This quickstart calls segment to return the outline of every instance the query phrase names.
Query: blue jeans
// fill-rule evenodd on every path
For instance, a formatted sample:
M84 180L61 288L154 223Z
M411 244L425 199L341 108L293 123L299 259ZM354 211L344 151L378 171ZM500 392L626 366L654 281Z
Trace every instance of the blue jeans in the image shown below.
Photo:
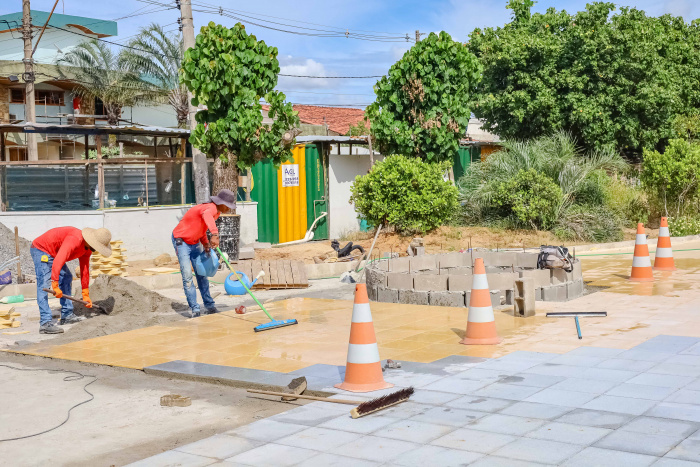
M48 293L41 289L46 288L51 289L51 275L54 258L46 253L42 251L32 247L30 251L35 266L37 290L37 301L40 311L40 324L42 325L52 321L52 316L48 301ZM59 280L59 287L65 295L71 295L71 289L73 277L66 263L60 271ZM65 318L73 313L73 306L72 302L64 298L60 298L61 310L61 317ZM47 262L42 262L41 257L45 255L49 258Z
M215 303L210 294L208 277L199 275L194 272L194 261L203 251L203 246L199 243L190 245L183 241L178 246L173 235L172 242L176 252L180 267L185 295L189 306L192 312L200 312L200 307L197 301L196 290L193 280L193 275L195 275L197 280L197 284L204 303L205 309L209 310L215 307Z

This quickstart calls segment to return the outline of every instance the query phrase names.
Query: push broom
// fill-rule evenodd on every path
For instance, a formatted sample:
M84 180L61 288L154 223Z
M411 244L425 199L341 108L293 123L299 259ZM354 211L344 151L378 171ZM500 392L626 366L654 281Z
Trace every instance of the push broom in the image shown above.
M258 332L281 327L298 324L297 319L281 320L274 320L269 313L244 282L230 264L227 258L217 246L216 250L227 265L229 269L234 275L235 278L242 284L246 291L260 307L271 321L267 323L261 324L255 327L253 331Z

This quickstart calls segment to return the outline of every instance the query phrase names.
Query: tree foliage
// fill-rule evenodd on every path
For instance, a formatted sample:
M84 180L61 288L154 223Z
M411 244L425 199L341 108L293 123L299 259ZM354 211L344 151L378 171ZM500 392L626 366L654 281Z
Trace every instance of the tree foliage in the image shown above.
M208 156L217 158L219 166L223 165L237 174L237 168L246 168L267 157L271 158L275 164L279 164L291 157L290 147L294 137L288 132L300 122L290 103L285 103L285 95L274 90L280 68L277 58L278 50L247 34L243 25L239 23L230 29L211 22L199 32L194 47L186 51L180 80L193 92L192 104L206 106L206 110L199 111L196 116L198 124L189 140ZM271 125L263 125L262 107L259 101L264 98L270 105L268 116L274 120ZM214 192L221 188L234 189L238 180L230 173L224 187L215 180ZM217 177L224 174L216 171Z
M557 212L562 202L563 194L561 188L550 178L535 169L531 168L526 170L520 170L511 178L499 184L494 195L494 203L505 211L506 215L513 214L518 224L536 229L545 228L551 228L556 220Z
M479 58L484 70L473 107L474 114L486 121L485 128L505 138L523 139L551 134L558 130L568 131L588 149L610 148L634 153L663 144L673 136L673 121L676 115L686 113L700 105L700 34L696 23L688 24L682 18L669 16L650 17L639 9L623 7L614 15L615 4L606 2L589 3L585 10L572 14L550 8L544 13L530 14L532 0L510 0L507 7L514 11L513 20L503 27L475 29L470 36L469 49Z
M351 190L351 201L358 213L372 225L391 225L401 232L408 233L425 232L442 225L453 216L458 206L458 192L451 182L444 180L443 176L451 164L447 162L437 163L427 163L418 158L395 155L376 163L366 176L357 176Z
M481 71L477 59L463 44L453 41L449 34L443 31L438 34L432 33L405 53L403 57L390 68L388 75L381 78L374 87L376 101L366 109L380 151L385 154L400 154L420 157L431 162L449 160L458 152L459 139L463 136L471 114L468 104Z

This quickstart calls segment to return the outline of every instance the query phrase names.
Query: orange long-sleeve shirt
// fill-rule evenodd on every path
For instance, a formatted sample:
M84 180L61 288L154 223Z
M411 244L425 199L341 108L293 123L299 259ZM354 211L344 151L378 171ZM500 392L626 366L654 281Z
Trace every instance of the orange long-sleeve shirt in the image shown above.
M218 230L216 226L215 221L220 215L214 203L205 203L191 207L177 225L173 232L174 238L180 238L188 244L193 245L199 242L207 245L208 241L206 234L207 229L213 234L218 234Z
M79 259L81 284L83 289L88 288L90 276L89 271L89 263L92 252L86 245L83 238L81 230L73 227L58 227L50 230L33 241L31 246L50 255L54 258L52 268L51 281L59 281L60 272L65 263L75 259Z

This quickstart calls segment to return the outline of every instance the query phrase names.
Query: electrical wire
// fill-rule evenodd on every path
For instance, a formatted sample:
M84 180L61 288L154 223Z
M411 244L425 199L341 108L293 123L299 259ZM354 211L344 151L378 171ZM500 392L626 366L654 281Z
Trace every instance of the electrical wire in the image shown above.
M64 421L57 425L49 429L29 435L11 438L0 439L0 442L20 440L38 436L55 430L66 424L69 421L72 410L93 400L95 396L86 388L98 380L97 376L91 375L85 375L76 371L64 370L58 370L42 368L20 368L4 364L0 364L0 367L4 367L21 371L45 371L51 373L69 373L70 375L63 378L63 381L68 382L81 380L85 378L92 378L94 379L83 386L83 390L91 397L69 408Z

